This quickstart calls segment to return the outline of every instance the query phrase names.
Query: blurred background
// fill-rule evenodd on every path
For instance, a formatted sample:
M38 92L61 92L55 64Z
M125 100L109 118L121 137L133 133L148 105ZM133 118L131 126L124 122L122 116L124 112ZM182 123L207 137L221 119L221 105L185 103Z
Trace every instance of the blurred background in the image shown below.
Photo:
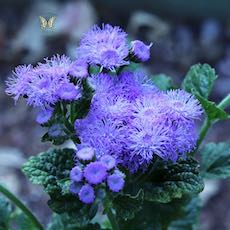
M94 24L108 23L121 26L132 38L144 40L147 44L153 41L152 58L144 67L145 71L152 74L164 73L173 77L174 84L178 86L191 65L200 62L206 62L215 67L219 77L211 96L212 100L219 102L230 90L230 0L195 0L191 1L177 0L126 0L122 1L114 0L83 0L67 1L55 0L51 1L39 0L0 0L0 182L5 184L9 189L25 201L45 225L49 220L51 214L46 204L47 198L40 187L31 185L20 171L21 166L29 156L36 154L47 149L50 145L39 142L44 130L35 123L35 111L26 106L24 102L19 102L16 107L13 100L5 95L5 80L11 73L14 67L20 64L36 63L46 57L55 54L65 54L73 58L75 57L75 50L81 36ZM201 195L204 204L200 225L202 230L230 230L230 179L219 182L213 181L206 181L206 189ZM207 141L228 141L230 137L230 121L225 121L214 126L207 136ZM53 28L49 30L41 30L39 16L47 17L56 16Z

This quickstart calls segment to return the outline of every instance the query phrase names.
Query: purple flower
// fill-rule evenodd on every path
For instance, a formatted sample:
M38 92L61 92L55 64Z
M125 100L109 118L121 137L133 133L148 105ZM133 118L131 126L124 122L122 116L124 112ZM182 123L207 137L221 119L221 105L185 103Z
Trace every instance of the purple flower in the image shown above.
M113 174L108 176L107 179L107 183L110 190L114 192L118 192L122 190L124 186L125 182L124 178L120 175L116 173Z
M72 63L70 59L64 55L60 56L61 55L57 55L50 58L51 59L45 58L45 63L39 63L34 69L36 76L37 76L31 84L31 87L34 93L33 97L32 99L32 95L28 95L28 101L32 100L31 104L35 104L37 106L47 103L48 104L53 104L59 100L59 98L66 100L71 100L80 98L80 91L78 86L74 86L70 81L68 74L72 67Z
M83 185L83 183L81 182L76 182L72 181L70 185L70 189L69 187L70 192L74 194L74 195L78 195Z
M105 165L103 163L99 162L91 162L85 167L84 172L84 176L87 181L91 184L95 184L94 185L102 183L105 178L106 178L107 174L107 169Z
M36 122L40 123L38 124L43 124L49 121L50 118L52 117L53 109L42 109L38 114L36 118Z
M145 74L143 72L139 71L133 72L126 71L117 76L112 76L108 74L103 74L93 75L93 77L89 79L91 87L96 91L95 93L95 97L98 98L102 97L111 98L115 98L117 97L126 99L133 102L133 100L134 100L143 94L143 91L146 91L147 87L146 85L142 85L147 82L147 78ZM150 91L150 87L148 87L148 91ZM155 86L154 91L156 91L156 87ZM151 90L152 91L153 87L153 85Z
M88 64L83 60L79 60L75 61L71 66L71 70L70 68L69 74L74 77L82 78L86 78L88 75Z
M49 136L54 137L60 137L65 135L64 128L62 124L53 124L53 125L49 127L48 132Z
M136 100L133 106L133 114L134 118L139 120L137 122L143 123L147 122L151 123L155 122L156 123L161 123L166 121L165 108L165 95L162 93L158 91L153 91L153 93L144 94L144 95Z
M82 186L79 192L79 199L84 203L88 204L93 203L93 202L95 198L95 194L94 190L92 186L88 184L84 184L86 185Z
M113 169L116 165L116 161L115 158L110 155L104 155L100 158L100 162L101 162L105 165L108 170L109 170Z
M94 115L96 116L89 116L86 118L75 123L75 129L76 129L82 143L88 144L97 150L96 153L98 158L103 155L106 154L112 154L116 155L117 153L121 152L125 143L124 127L122 125L119 121L117 122L112 119L97 119L97 114Z
M191 123L186 122L188 123L179 124L175 124L171 127L172 133L173 147L178 154L178 156L180 156L184 157L186 153L192 152L196 146L198 136L194 122L189 122ZM174 157L174 159L172 155L172 160L175 161L177 160L177 157Z
M105 118L117 120L120 119L125 119L128 115L129 117L132 109L132 106L130 102L126 99L122 97L113 97L109 94L103 97L100 95L95 95L92 104L92 109L95 113L100 107L100 112L97 113L98 117L101 116L102 119Z
M116 174L124 178L126 177L125 174L118 169L115 169L114 172L114 174Z
M131 52L137 60L143 62L147 61L150 57L150 49L152 45L152 43L149 45L148 46L143 43L143 42L139 40L136 40L131 42Z
M170 91L166 93L159 90L153 85L149 84L144 74L137 72L133 73L129 72L125 72L117 76L111 76L107 74L101 74L94 76L91 82L95 90L95 94L92 101L91 108L87 116L83 119L76 122L75 127L82 143L86 143L96 149L96 155L98 159L105 155L111 155L116 159L116 163L128 168L131 172L135 172L140 169L145 170L152 160L155 154L162 158L162 159L176 161L178 157L183 155L190 151L194 148L197 137L196 133L191 123L195 118L194 114L199 115L201 107L197 101L188 94L182 91L183 95L177 92L181 91ZM182 103L179 108L174 108L178 99ZM197 106L193 112L192 107ZM179 94L180 97L173 96Z
M132 153L130 150L125 151L127 152L122 152L119 157L119 162L117 162L125 168L129 170L129 172L134 173L136 173L138 170L145 171L150 162L144 161L141 155L133 154Z
M79 166L75 166L75 167L71 169L70 174L70 178L72 181L79 182L83 179L83 174L82 170Z
M74 86L70 81L68 74L70 70L72 63L68 57L56 55L50 58L51 59L46 58L44 63L38 63L37 67L27 66L20 66L15 69L14 76L10 78L7 82L8 89L7 87L6 93L14 97L15 101L21 96L26 96L28 105L38 107L48 107L55 104L61 98L69 100L70 99L74 99L80 96L78 86L74 87Z
M145 81L146 80L146 76L141 72L129 72L128 71L121 73L118 77L118 83L115 88L118 95L123 97L127 99L131 102L132 102L142 95L143 94L143 90L142 85Z
M79 87L74 85L75 84L69 83L63 83L62 85L61 83L59 90L57 92L58 97L59 97L64 100L76 100L80 98L81 96L80 90Z
M53 78L53 76L51 75L41 76L36 74L31 81L31 82L26 92L27 99L27 103L34 106L38 107L43 106L47 107L47 106L55 104L58 100L57 91L62 83L62 79L57 78Z
M91 147L84 147L82 148L76 152L76 157L81 160L85 161L92 160L95 154L95 149Z
M58 93L61 85L69 83L69 79L67 74L67 70L62 66L62 62L60 62L59 58L51 58L51 60L47 59L46 58L46 63L42 64L43 63L39 63L38 66L33 69L33 76L30 81L26 90L27 102L29 105L38 106L43 106L47 107L47 106L55 104L59 99ZM60 63L60 66L56 65Z
M95 90L97 94L105 94L109 92L114 88L115 84L115 82L116 76L112 77L111 75L103 73L99 73L101 74L93 75L92 76L92 77L88 79L89 81L90 86Z
M179 90L169 90L167 93L166 105L167 107L169 116L171 116L175 121L179 121L184 120L184 121L189 120L200 119L202 112L203 114L203 110L199 102L193 95L182 90L177 89Z
M38 64L34 69L34 71L40 75L44 75L48 74L55 75L61 76L59 75L67 76L71 68L72 64L72 62L69 57L68 57L64 55L55 55L50 58L46 58L44 59L44 63L38 63Z
M135 155L139 156L139 163L141 164L150 163L153 158L154 154L158 155L160 157L165 160L168 160L171 147L170 128L170 127L165 126L158 123L152 123L148 122L144 123L135 122L129 136L130 148L132 151L131 156L135 156Z
M90 85L95 90L88 114L83 118L75 121L76 132L82 144L77 146L76 161L85 165L83 172L79 166L75 166L70 173L71 182L70 190L75 194L79 194L79 199L86 203L92 203L95 197L93 188L89 184L83 185L75 182L84 181L93 185L100 184L106 180L111 191L118 192L124 187L124 175L117 172L116 167L120 165L132 172L146 169L156 155L165 160L171 160L175 162L180 156L184 157L195 148L197 137L194 120L199 119L203 111L201 106L194 96L182 90L170 90L166 92L161 91L155 87L145 73L137 71L131 72L127 71L117 74L109 74L101 73L88 77L90 65L99 66L101 72L104 68L115 72L119 67L129 64L128 58L133 58L137 61L147 61L150 57L150 48L153 44L147 45L138 40L132 41L130 50L127 39L127 34L120 28L106 24L101 27L95 26L82 38L80 46L77 50L78 59L74 62L64 55L56 55L50 58L45 58L44 63L38 63L36 67L30 66L20 66L15 69L14 74L7 82L6 93L14 97L16 102L21 95L26 98L28 105L41 108L36 120L39 124L43 124L49 121L52 116L53 109L56 103L63 100L67 101L76 100L81 97L81 83L83 78L87 78ZM55 137L66 136L63 124L56 123L48 128L48 136ZM108 176L108 171L113 171L113 174ZM66 115L69 116L69 109ZM88 161L93 161L87 165Z
M92 64L99 65L103 68L110 69L108 70L113 70L118 67L128 64L129 62L124 60L128 55L129 51L127 43L127 34L119 27L113 27L108 24L104 25L103 23L102 28L95 25L91 30L84 35L80 42L80 46L77 50L78 59L79 58L85 59L88 63Z
M16 102L20 96L23 96L27 94L27 88L29 87L30 81L33 76L33 69L32 65L27 65L29 66L23 65L16 67L14 71L13 72L13 76L9 77L9 78L6 82L7 87L6 92L9 95L13 97Z

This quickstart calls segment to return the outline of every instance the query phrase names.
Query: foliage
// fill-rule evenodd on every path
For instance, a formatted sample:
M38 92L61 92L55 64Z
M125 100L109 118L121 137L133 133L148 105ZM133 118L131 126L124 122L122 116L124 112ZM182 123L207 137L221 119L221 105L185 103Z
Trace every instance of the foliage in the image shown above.
M185 77L184 82L183 80L182 86L185 90L191 93L195 92L199 96L207 99L209 95L210 94L214 84L214 82L217 78L217 76L214 69L212 68L207 64L198 64L193 66L192 66L189 71Z
M0 196L0 230L2 230L9 229L9 225L11 213L13 211L13 207L12 206L4 197Z
M165 204L163 203L145 201L142 209L137 213L133 219L126 221L120 220L121 229L135 230L148 229L152 229L156 230L167 229L174 230L178 229L183 230L193 230L196 225L198 221L198 217L200 209L200 202L198 198L186 197L181 198L183 199L175 199L170 202Z
M194 195L199 193L203 190L204 186L203 180L199 174L199 166L197 162L193 158L189 158L186 160L180 160L175 164L171 163L167 164L163 164L162 166L158 165L157 169L154 172L152 176L151 174L147 181L143 187L145 200L157 202L162 203L167 203L171 201L176 198L181 198L186 195Z
M55 212L58 213L63 214L67 213L75 218L75 225L79 227L86 226L89 222L89 220L93 218L90 206L84 206L74 195L70 193L69 188L69 182L70 184L69 175L70 171L73 166L73 159L74 149L52 149L47 152L40 153L38 156L32 157L29 160L23 167L23 171L28 177L32 183L36 184L43 185L45 191L49 194L50 198L48 202L49 207Z
M204 188L204 178L224 179L230 177L230 143L208 143L200 150L201 145L210 127L216 122L230 118L225 110L230 104L230 93L218 104L208 100L217 77L214 69L209 64L198 64L191 67L181 85L182 90L170 90L175 88L171 77L164 74L153 75L147 82L145 76L137 71L140 67L139 63L149 60L151 44L147 45L138 40L128 42L127 35L122 29L107 24L100 27L96 26L83 37L78 48L78 60L74 62L64 55L57 55L36 66L19 66L7 83L7 93L17 101L20 96L26 98L28 104L37 107L42 110L37 120L46 130L42 138L43 143L48 141L55 145L62 145L69 139L77 146L77 150L68 148L51 149L29 159L21 169L33 184L41 185L49 196L48 206L53 210L52 218L46 229L75 230L81 229L90 230L108 229L135 230L147 229L160 230L196 230L202 203L197 196ZM9 191L0 186L0 191L15 204L16 208L0 196L0 230L9 230L13 222L21 230L44 229L30 211ZM200 118L202 111L201 106L205 112L205 119L198 138L195 132L195 120ZM197 153L201 153L201 164L194 158Z
M209 101L206 99L202 97L195 93L194 94L199 100L205 111L209 120L212 121L223 120L228 118L228 114L223 110L217 106L214 102Z
M9 200L8 200L2 196L0 196L0 230L9 230L14 229L14 227L19 230L38 230L38 229L28 217L21 211L12 205Z
M156 75L153 75L151 78L151 79L155 86L156 85L159 89L163 90L167 90L173 88L173 83L171 77L168 76L164 74L160 74Z
M116 211L118 216L123 219L126 220L134 218L136 213L141 210L144 196L144 194L143 190L139 190L139 192L134 196L127 194L118 195L113 201L113 207L114 207Z
M204 146L203 150L201 151L202 161L202 167L203 173L206 178L210 178L223 179L230 177L230 144L229 142L223 143L219 143L218 144L212 143L210 143Z

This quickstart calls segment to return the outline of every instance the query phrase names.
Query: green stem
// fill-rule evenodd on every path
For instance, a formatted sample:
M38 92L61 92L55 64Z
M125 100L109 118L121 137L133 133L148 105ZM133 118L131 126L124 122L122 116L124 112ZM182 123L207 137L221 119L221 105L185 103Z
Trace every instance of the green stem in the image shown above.
M164 225L162 226L162 230L167 230L168 228L168 226Z
M19 208L31 221L34 225L35 227L36 225L37 229L41 230L45 229L43 227L37 219L25 205L14 195L8 190L0 184L0 192L3 194Z
M70 108L70 121L73 125L74 121L74 117L75 115L74 112L74 107L73 103L71 103Z
M215 120L212 121L207 118L209 117L206 117L206 118L200 132L199 138L197 144L196 151L193 152L193 156L199 148L202 142L207 134L207 133L209 129L215 122ZM226 96L218 105L219 108L224 109L228 107L229 105L230 107L230 94Z
M109 207L107 210L107 215L109 220L112 227L112 230L119 230L119 227L115 217L111 209Z
M159 166L159 163L160 161L158 157L157 160L150 165L150 167L148 171L148 173L142 174L139 175L134 181L134 183L142 183L146 182L147 178L148 180L149 178L155 169Z
M212 124L212 122L207 118L206 118L200 132L199 138L197 144L196 150L198 150L198 149L205 137L208 131Z
M230 94L229 94L219 103L218 107L222 109L224 109L228 107L229 105L230 107Z

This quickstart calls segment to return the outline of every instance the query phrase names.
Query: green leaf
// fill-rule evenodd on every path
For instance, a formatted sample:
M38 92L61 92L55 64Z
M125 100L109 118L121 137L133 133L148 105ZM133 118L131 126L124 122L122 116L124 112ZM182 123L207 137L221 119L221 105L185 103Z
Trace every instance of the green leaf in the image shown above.
M33 223L31 221L26 215L25 217L25 214L19 211L16 215L14 219L14 221L17 227L17 230L37 230L37 226L36 228Z
M49 194L62 193L63 188L65 190L61 185L63 181L61 180L69 178L69 173L74 164L73 159L74 153L73 149L52 149L45 152L41 153L37 156L31 157L28 162L25 163L22 169L23 171L28 177L31 182L35 184L43 185L45 190Z
M161 90L167 90L173 88L173 83L171 77L167 76L164 74L159 74L157 75L153 75L151 78L152 82Z
M76 199L72 199L72 200L68 197L63 197L63 200L58 200L54 198L50 200L49 201L48 203L54 212L56 212L62 216L63 216L65 220L68 219L73 221L69 222L73 225L79 227L83 227L88 225L91 219L95 216L95 212L92 212L95 207L93 206L85 205L77 199L77 197L73 197ZM97 207L96 210L97 212Z
M60 136L54 137L50 136L48 132L44 134L41 139L42 142L50 142L54 145L60 145L64 143L65 141L69 139L69 136L64 134L62 135L58 135Z
M10 216L13 211L13 208L9 201L4 197L0 195L0 230L5 230L9 229Z
M202 97L198 94L196 94L193 90L193 92L197 98L199 100L207 115L209 120L212 121L217 120L221 120L228 119L229 115L223 110L217 106L214 102L209 101L203 97Z
M217 143L219 144L211 143L207 144L203 149L201 154L202 158L202 168L204 172L204 176L207 178L218 179L224 179L230 177L230 142L225 142L227 143Z
M219 103L218 107L222 109L224 109L230 106L230 93Z
M125 220L131 219L135 217L135 213L136 213L141 210L142 206L143 199L144 195L143 190L139 190L139 192L134 196L127 194L118 195L113 201L113 206L116 210L117 215L121 218Z
M170 225L169 230L193 230L197 229L197 225L200 212L201 208L201 200L197 197L195 197L191 199L191 201L186 205L181 207L184 213L184 214L182 217L177 220L173 221Z
M98 208L98 207L97 203L93 203L92 205L85 205L75 196L69 193L69 194L62 196L56 197L58 196L51 196L51 198L48 202L49 207L55 212L59 214L66 213L70 214L68 215L73 215L79 226L84 226L88 223L90 219L93 219L97 212ZM77 213L77 218L76 215L76 211Z
M175 199L168 203L163 203L144 201L142 209L136 214L135 218L125 221L120 220L119 224L122 230L141 230L145 229L158 230L167 229L172 230L176 230L176 226L178 226L178 230L183 230L182 226L186 226L188 230L191 230L190 226L195 226L199 212L197 205L201 204L197 198L198 197L191 198L193 197L184 197L181 199Z
M83 89L82 97L78 100L73 103L71 111L72 121L73 122L77 119L81 119L85 117L87 114L90 108L91 102L93 96L93 92L94 92L92 88L91 88L86 80L85 79L82 83Z
M204 189L204 184L202 178L199 174L199 166L196 160L190 157L185 160L181 159L174 164L173 163L169 163L165 165L159 166L156 171L153 172L150 180L145 183L143 188L144 190L144 196L146 200L151 201L165 203L171 202L170 201L175 198L180 198L185 195L192 195L200 193Z
M197 64L192 66L186 75L184 80L182 84L183 89L184 89L189 92L195 91L199 96L206 98L208 98L209 95L213 87L214 82L217 78L217 76L214 69L209 65L207 64Z
M83 230L100 230L100 226L97 224L89 224L83 227L79 227L77 223L76 225L76 218L78 217L69 216L65 214L60 215L56 214L53 214L51 221L48 225L48 226L47 230Z
M37 156L31 157L28 162L24 164L23 168L23 172L27 175L32 183L42 185L45 191L49 194L50 198L48 202L49 207L55 212L65 215L70 216L74 221L75 226L82 227L86 226L89 222L96 214L95 210L98 210L92 205L83 205L83 203L79 201L78 197L70 193L69 188L70 183L69 174L74 165L73 159L74 153L73 149L52 149L48 151L41 153Z

